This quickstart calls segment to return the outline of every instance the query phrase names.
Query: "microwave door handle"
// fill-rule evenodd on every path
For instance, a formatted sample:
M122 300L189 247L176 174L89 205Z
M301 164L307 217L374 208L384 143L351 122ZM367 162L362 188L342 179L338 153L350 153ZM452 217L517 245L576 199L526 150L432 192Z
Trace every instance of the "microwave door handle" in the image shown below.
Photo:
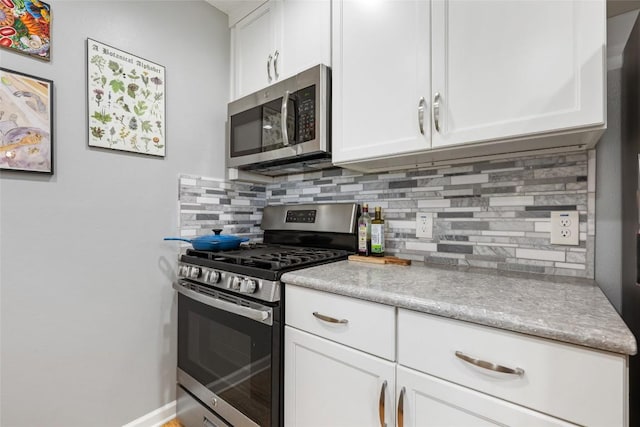
M186 288L178 283L174 283L173 288L179 293L191 299L202 303L206 305L239 315L259 322L271 325L272 324L271 313L271 308L267 311L241 306L216 298L202 294Z
M289 146L287 127L288 109L288 104L290 93L287 89L283 97L281 108L281 127L282 131L283 143L285 146Z

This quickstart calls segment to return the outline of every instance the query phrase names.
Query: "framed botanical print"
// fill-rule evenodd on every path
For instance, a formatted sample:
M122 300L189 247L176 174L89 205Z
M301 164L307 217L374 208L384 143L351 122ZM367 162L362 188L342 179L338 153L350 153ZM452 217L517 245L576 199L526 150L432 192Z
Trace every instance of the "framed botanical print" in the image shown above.
M158 156L164 156L166 151L165 128L165 67L91 39L87 40L87 90L88 112L88 141L91 146Z

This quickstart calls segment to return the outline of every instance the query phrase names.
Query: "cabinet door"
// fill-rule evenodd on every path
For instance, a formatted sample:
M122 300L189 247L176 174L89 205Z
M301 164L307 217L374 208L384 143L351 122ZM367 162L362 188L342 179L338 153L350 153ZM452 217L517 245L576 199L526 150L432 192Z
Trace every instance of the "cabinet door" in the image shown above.
M369 1L345 0L333 5L333 121L333 161L338 163L393 155L428 149L430 145L429 95L430 91L430 28L429 3L424 1ZM425 99L422 111L418 110L421 98ZM418 122L423 115L422 128Z
M273 58L281 43L281 2L272 0L263 5L234 25L232 32L233 58L233 88L232 99L236 99L265 87L275 82L275 78L273 66Z
M549 132L566 131L578 127L602 125L605 119L605 90L604 85L606 25L605 1L566 0L562 1L444 0L432 0L432 74L432 98L439 94L439 108L434 108L434 116L439 116L438 129L434 129L432 144L434 148L463 143L528 136Z
M276 71L279 79L283 79L320 63L331 66L331 0L283 0L283 27L282 50L278 56Z
M398 365L397 372L398 410L398 427L450 427L517 426L556 427L563 426L567 427L575 425L489 396Z
M394 427L395 364L364 353L287 326L285 332L285 426L324 427L328 426L337 427L368 427L381 425L380 414L384 412L384 421L388 427Z

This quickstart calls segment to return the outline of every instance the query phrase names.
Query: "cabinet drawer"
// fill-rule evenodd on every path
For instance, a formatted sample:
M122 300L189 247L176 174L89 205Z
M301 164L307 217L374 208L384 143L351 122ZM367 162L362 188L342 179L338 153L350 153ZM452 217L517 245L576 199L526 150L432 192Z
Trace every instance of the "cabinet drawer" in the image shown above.
M393 307L319 291L289 285L285 285L285 320L288 325L392 361L395 361L395 308Z
M449 381L576 423L592 426L622 426L627 424L626 401L628 393L627 384L627 360L625 356L608 353L507 331L401 309L398 314L398 363ZM471 358L510 368L523 370L522 374L501 373L475 365L456 356L456 351Z

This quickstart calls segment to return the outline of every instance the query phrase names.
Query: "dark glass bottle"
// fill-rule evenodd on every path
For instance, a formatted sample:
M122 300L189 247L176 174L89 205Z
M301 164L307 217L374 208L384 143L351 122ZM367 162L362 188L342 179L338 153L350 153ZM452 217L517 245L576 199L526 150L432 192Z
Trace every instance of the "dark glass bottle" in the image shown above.
M365 256L369 256L371 253L371 218L368 212L368 205L364 204L362 208L362 212L358 219L358 251L359 255Z

